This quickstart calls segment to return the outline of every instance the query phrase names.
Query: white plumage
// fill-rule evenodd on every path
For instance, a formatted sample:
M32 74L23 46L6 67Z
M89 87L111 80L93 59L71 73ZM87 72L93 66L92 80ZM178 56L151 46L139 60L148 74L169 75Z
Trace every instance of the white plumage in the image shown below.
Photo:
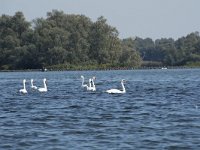
M122 80L121 82L122 88L122 90L116 89L111 89L106 91L107 93L112 94L125 93L126 93L126 88L125 90L124 84L125 80Z
M41 92L47 92L46 77L45 79L44 77L43 81L44 87L43 88L39 88L38 91Z
M24 94L28 93L26 89L25 82L26 84L26 80L24 78L23 83L23 89L20 89L19 92Z

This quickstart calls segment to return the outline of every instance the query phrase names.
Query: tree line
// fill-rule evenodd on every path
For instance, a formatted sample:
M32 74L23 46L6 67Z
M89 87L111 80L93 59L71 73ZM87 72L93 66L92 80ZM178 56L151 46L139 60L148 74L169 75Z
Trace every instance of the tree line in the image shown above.
M95 69L99 68L101 69L123 67L135 68L143 66L172 66L195 65L200 65L200 37L198 32L191 33L185 37L182 37L177 40L162 38L154 41L149 38L143 39L138 37L132 38L120 39L118 30L108 24L106 19L102 16L95 21L93 21L89 18L83 15L65 14L63 11L54 10L48 12L46 18L37 18L30 22L26 21L23 12L17 12L12 16L4 14L0 17L0 70L27 69L40 69L44 67L46 68L59 69Z

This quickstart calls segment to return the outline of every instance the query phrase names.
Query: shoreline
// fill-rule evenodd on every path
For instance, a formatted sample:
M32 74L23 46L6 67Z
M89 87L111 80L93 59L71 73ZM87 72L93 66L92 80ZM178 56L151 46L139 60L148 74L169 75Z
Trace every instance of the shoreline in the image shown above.
M117 70L147 70L158 69L162 70L173 69L200 69L200 67L194 67L180 66L182 67L178 66L179 67L175 66L170 66L166 67L141 67L137 68L125 67L112 68L100 69L102 68L96 69L48 69L44 71L45 70L39 69L33 69L17 70L0 70L0 72L42 72L57 71L102 71Z

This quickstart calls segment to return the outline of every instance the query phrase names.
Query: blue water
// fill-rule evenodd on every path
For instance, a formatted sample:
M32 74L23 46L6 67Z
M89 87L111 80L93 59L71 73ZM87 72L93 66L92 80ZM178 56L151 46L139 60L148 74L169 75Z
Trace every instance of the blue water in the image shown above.
M167 70L141 70L119 71L86 71L52 72L14 72L0 73L0 149L18 149L22 150L45 149L49 150L58 149L93 149L100 149L104 150L109 149L182 149L200 149L200 69L187 69L177 70L169 69ZM89 92L81 88L81 75L84 75L88 82L89 77L96 76L96 82L97 92ZM43 87L42 79L47 78L48 93L41 93L30 89L30 81L31 77L35 80L34 84L39 87ZM121 88L120 79L125 79L126 94L110 95L103 91L112 88ZM17 91L22 87L22 79L27 79L27 84L28 95L21 94Z

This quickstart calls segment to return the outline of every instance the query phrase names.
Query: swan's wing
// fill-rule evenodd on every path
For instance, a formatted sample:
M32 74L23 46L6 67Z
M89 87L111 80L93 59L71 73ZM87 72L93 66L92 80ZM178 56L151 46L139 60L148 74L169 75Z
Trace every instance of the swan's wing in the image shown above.
M43 91L43 88L38 88L38 91L41 91L39 92Z
M117 89L111 89L106 91L108 93L121 93L121 91Z
M20 93L24 93L24 94L28 92L24 89L20 89L19 91Z
M45 88L39 88L38 91L41 92L47 92L47 89Z

